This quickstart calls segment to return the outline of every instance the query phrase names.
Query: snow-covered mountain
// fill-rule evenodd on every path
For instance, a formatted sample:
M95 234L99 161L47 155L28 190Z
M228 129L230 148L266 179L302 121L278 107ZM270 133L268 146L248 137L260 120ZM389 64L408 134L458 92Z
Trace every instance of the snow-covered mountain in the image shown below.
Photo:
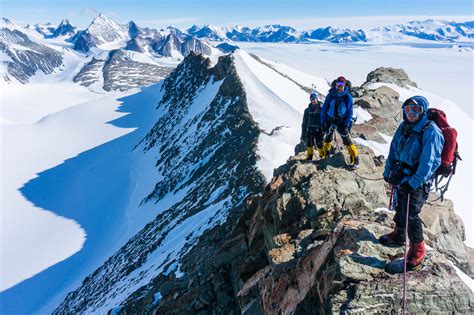
M222 28L212 25L207 25L201 26L193 25L193 26L186 30L186 33L190 35L194 36L198 38L205 38L209 40L218 41L226 41L227 39L226 35L223 30Z
M335 43L358 42L366 42L367 40L366 34L363 30L359 29L360 30L341 29L330 27L320 28L305 32L300 37L306 40L313 40L326 41Z
M58 51L47 46L36 42L32 40L24 33L14 28L8 20L4 20L4 27L0 28L0 51L2 55L2 68L0 71L5 81L17 80L22 83L27 83L30 77L34 75L38 72L49 74L62 65L63 61L62 54Z
M49 23L43 24L38 23L33 25L30 24L25 27L26 29L30 30L35 31L45 37L49 37L53 35L56 29L56 28L53 24L48 22Z
M24 28L15 24L6 18L2 19L1 29L0 48L3 55L0 72L6 81L16 80L24 84L39 71L45 74L62 71L66 68L71 68L69 62L72 58L76 64L78 56L84 61L77 65L73 81L97 91L109 91L129 89L160 81L169 74L176 65L188 54L192 51L209 56L221 52L217 49L212 47L206 42L172 27L161 30L157 30L139 26L133 21L123 25L115 22L104 14L99 14L85 30L78 31L66 18L56 27L36 25Z
M90 49L103 44L113 44L122 43L128 39L129 39L128 29L127 25L122 25L117 23L103 14L99 14L85 30L78 32L76 36L70 41L74 42L74 49L81 52L87 53Z
M76 27L75 27L72 25L70 23L68 19L63 19L59 25L58 26L53 32L51 36L51 37L70 36L74 35L76 31Z
M467 41L474 39L474 23L473 21L461 23L435 20L426 20L424 21L414 21L404 24L399 24L391 26L381 27L372 30L371 32L379 35L388 34L400 34L425 40L446 42Z
M269 25L262 27L250 28L245 26L225 27L220 27L209 25L200 27L195 25L191 28L186 31L200 38L204 38L215 41L225 41L230 40L240 42L309 42L315 40L336 43L350 43L379 41L390 42L422 40L429 41L448 42L471 41L474 37L474 21L460 23L447 21L433 20L425 20L423 21L416 21L390 26L381 27L369 30L341 28L336 28L331 26L301 31L296 30L290 26L274 25Z

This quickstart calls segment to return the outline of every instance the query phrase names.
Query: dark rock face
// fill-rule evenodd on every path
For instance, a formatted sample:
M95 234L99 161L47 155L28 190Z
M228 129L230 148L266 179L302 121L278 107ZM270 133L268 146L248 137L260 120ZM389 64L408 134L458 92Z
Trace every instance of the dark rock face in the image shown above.
M124 50L114 50L110 52L107 60L100 60L94 58L81 69L73 79L73 81L87 87L95 83L101 83L104 90L109 91L124 91L129 89L152 84L160 81L168 76L173 70L173 68L160 66L152 64L138 62L131 59L129 55Z
M230 56L221 57L215 68L210 68L210 61L191 52L162 85L163 97L156 109L161 113L156 124L136 149L157 156L156 169L159 180L142 203L157 203L166 196L182 191L187 192L169 208L163 209L157 217L127 243L102 266L89 276L77 290L70 293L56 310L54 314L103 312L115 306L107 304L119 292L130 295L122 305L123 313L134 305L141 305L147 313L156 308L153 287L158 285L163 294L174 294L175 286L169 280L177 270L177 262L189 252L203 230L215 226L220 231L219 224L227 217L237 218L243 200L248 195L263 190L264 178L256 168L256 148L259 131L258 127L251 117L247 107L245 93ZM187 244L184 248L178 247L162 261L154 258L174 236L186 227L186 223L204 216L205 220L202 225L184 235ZM197 302L197 307L203 307L209 304L215 296L203 294ZM194 98L211 97L208 104L193 103ZM222 242L225 230L213 236L217 244ZM207 249L201 259L209 259L213 249ZM152 262L152 270L142 269ZM193 258L192 263L199 263L199 258ZM153 281L146 280L151 273ZM163 271L155 273L156 268Z
M181 53L185 56L186 56L192 51L198 54L211 55L211 48L207 45L205 44L201 41L194 37L190 36L191 37L187 37L181 45L180 48Z
M412 86L417 87L417 84L409 79L408 75L406 73L403 69L398 69L387 67L380 67L370 72L367 76L366 82L365 84L381 82L386 83L390 83L398 85L402 87Z
M83 66L83 67L73 79L73 82L78 83L82 85L88 87L102 79L101 78L100 74L105 63L105 61L100 59L92 58L92 60Z
M20 82L24 84L28 82L30 77L40 71L46 74L50 74L63 63L62 55L57 51L35 42L29 39L27 35L17 30L12 31L7 28L0 28L0 51L1 51L10 57L11 61L6 61L6 66L8 73ZM17 49L12 45L18 45L22 47L22 49Z
M160 66L152 64L138 62L133 60L121 50L115 50L110 52L109 57L102 70L103 71L104 83L103 88L107 91L115 90L124 91L133 88L152 84L160 81L168 76L172 72L173 68Z
M75 34L76 30L76 28L70 24L70 22L66 19L64 19L54 31L51 37L56 38L54 37L67 36L71 36Z

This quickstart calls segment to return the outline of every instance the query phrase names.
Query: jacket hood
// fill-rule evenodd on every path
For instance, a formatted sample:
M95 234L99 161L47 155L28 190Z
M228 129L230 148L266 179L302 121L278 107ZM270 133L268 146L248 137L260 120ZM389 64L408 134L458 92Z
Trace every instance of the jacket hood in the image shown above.
M426 113L429 107L429 103L427 99L425 97L421 96L412 96L404 102L405 105L408 100L412 100L417 104L423 107L423 113Z

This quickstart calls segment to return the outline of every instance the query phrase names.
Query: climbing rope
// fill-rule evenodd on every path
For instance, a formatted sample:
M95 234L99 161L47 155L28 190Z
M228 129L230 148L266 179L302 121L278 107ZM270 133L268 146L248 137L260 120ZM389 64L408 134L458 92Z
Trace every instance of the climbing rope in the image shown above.
M402 299L403 307L403 315L407 314L407 303L406 298L407 278L407 271L406 267L407 263L407 253L408 233L408 221L409 211L410 197L410 193L408 193L407 200L406 220L405 229L405 235L404 256L404 264L403 285L403 301Z
M384 180L383 176L382 178L368 178L361 175L357 174L358 173L354 171L353 173L357 176L365 180L374 181Z

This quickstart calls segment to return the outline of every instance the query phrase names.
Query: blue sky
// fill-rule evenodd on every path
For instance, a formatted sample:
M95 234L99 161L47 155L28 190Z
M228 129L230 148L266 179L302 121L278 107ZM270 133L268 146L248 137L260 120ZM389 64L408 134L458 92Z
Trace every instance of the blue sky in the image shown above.
M73 0L66 1L52 0L1 0L0 12L2 16L10 19L19 24L42 22L59 23L62 18L69 18L72 23L81 28L85 28L97 14L101 12L122 23L132 20L144 26L159 27L170 25L185 27L194 24L210 24L225 25L246 24L255 26L273 23L279 23L290 24L297 27L307 25L329 22L333 19L340 21L346 17L362 17L371 16L368 20L372 20L374 24L396 22L396 16L403 22L403 16L417 17L438 16L462 16L467 19L474 14L473 0L424 0L420 1L398 0L364 0L354 1L284 0L263 1L251 0L228 1L206 0L199 1L181 0L157 0L153 1L111 0L94 1L88 0L77 1ZM355 25L366 22L367 18L360 18L352 21Z

